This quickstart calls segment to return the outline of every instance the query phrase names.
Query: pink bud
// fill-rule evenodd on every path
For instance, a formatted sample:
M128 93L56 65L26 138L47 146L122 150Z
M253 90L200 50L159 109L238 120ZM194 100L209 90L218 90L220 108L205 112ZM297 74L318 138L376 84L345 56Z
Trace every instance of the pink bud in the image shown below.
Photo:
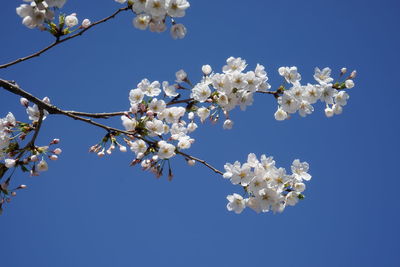
M58 159L58 156L56 155L52 155L48 157L50 158L50 159L54 161Z
M148 118L153 118L154 114L152 111L147 111L146 114L146 116L150 117Z
M18 194L15 192L11 192L12 197L13 196L16 196Z
M60 139L53 139L50 144L52 145L53 144L58 144L60 141Z
M27 186L23 184L21 184L21 185L16 188L19 189L23 189L27 188Z
M53 153L57 155L61 154L62 150L59 148L57 148L53 150Z

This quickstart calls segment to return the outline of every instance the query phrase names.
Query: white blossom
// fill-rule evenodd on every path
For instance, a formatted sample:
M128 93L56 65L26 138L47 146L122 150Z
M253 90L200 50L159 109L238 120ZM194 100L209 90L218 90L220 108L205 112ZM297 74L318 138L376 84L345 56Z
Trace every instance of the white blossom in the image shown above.
M334 80L330 77L331 73L331 69L327 67L322 70L320 70L317 66L315 69L314 79L318 82L321 83L330 83Z
M181 17L185 16L185 10L191 6L187 0L166 0L166 2L165 2L168 15L172 17Z
M43 159L37 164L37 170L41 172L46 171L48 170L48 166L47 162Z
M145 142L143 140L139 139L130 144L130 148L137 156L140 153L145 153L147 150L147 146Z
M209 109L202 107L197 110L197 114L200 118L201 122L204 122L206 118L209 118L207 117L211 114L210 113Z
M245 201L241 195L234 193L233 195L229 195L228 194L227 199L229 202L227 205L227 209L230 211L234 211L236 214L240 214L244 209L246 205Z
M152 17L147 14L140 14L134 18L132 22L135 28L142 30L146 30L149 25L151 18Z
M187 31L186 27L182 24L176 24L172 26L170 30L170 33L173 39L183 39L186 35Z
M162 84L165 95L169 97L175 97L179 95L180 94L176 92L176 89L174 85L169 85L168 81L164 81Z
M278 70L279 74L284 77L287 83L291 83L294 84L298 83L301 79L301 75L298 73L297 69L298 68L294 66L292 67L280 67Z
M300 162L300 160L299 159L295 159L292 164L291 168L295 178L301 182L303 180L309 181L311 179L311 175L307 173L309 169L309 164L306 162Z
M155 113L159 113L163 111L166 107L166 103L162 100L159 100L155 98L149 103L149 109Z
M195 100L200 102L204 102L209 98L211 94L211 90L207 84L203 83L198 83L192 90L191 97Z
M175 75L176 77L176 82L180 83L181 82L185 81L187 78L187 73L182 69L178 71L177 71Z
M165 0L147 0L145 6L145 11L155 17L163 17L166 13L167 10L166 9Z
M147 96L152 97L158 96L161 93L160 84L158 81L153 81L155 82L150 83L148 79L144 79L138 84L138 88Z
M127 131L131 131L135 130L136 125L137 127L137 122L135 118L128 117L124 115L122 116L121 117L122 123L124 127Z
M157 156L158 155L160 159L168 159L174 156L175 154L175 146L171 144L164 141L159 141L158 144L158 145L159 148Z
M242 72L246 67L247 66L246 61L241 59L240 57L236 58L232 57L229 57L226 62L227 64L228 65L223 66L223 72L226 73Z

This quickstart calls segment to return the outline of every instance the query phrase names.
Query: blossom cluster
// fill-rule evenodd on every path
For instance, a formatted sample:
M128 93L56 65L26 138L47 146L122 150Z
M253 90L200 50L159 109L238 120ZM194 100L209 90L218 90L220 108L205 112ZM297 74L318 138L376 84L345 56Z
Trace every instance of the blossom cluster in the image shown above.
M301 75L297 72L297 67L293 66L294 67L281 67L278 71L281 76L283 76L287 84L291 85L290 89L282 90L283 94L278 97L278 108L275 114L276 120L284 120L290 117L290 114L298 112L300 116L304 117L312 113L314 110L313 104L317 102L318 100L326 104L325 113L327 117L331 117L335 114L342 114L343 108L347 103L349 96L343 89L350 89L354 87L354 83L353 79L356 73L355 71L343 82L332 83L333 79L331 76L331 69L327 67L321 70L320 68L315 68L314 78L319 84L314 84L300 85ZM346 70L344 67L341 72L341 76L345 75Z
M62 151L60 148L51 149L48 147L59 143L59 139L53 139L49 144L49 146L36 146L32 140L23 148L18 141L24 141L29 134L38 130L40 117L40 110L36 104L29 106L29 101L24 98L20 98L21 105L25 107L28 116L32 123L25 123L17 121L12 113L10 111L5 118L0 119L0 160L4 161L4 163L0 162L1 166L10 169L16 167L21 167L22 171L29 171L32 177L39 175L38 171L48 171L48 165L44 157L46 157L52 160L57 160ZM44 109L42 119L43 121L49 113ZM42 101L49 104L50 102L49 98L45 97ZM4 176L5 171L0 173L0 178Z
M225 171L223 177L230 180L234 185L238 185L244 188L246 197L245 199L242 195L236 193L227 196L228 201L227 210L240 214L247 206L258 213L271 211L276 212L282 212L286 206L293 206L297 204L299 200L305 198L302 193L305 189L304 181L309 181L312 176L308 173L309 167L308 162L301 162L297 159L293 161L291 168L292 174L287 174L285 168L277 168L272 157L261 156L259 161L254 153L250 153L246 162L242 164L238 161L233 164L228 163L224 165Z
M163 32L167 29L166 22L167 17L171 18L172 26L170 30L171 36L175 39L181 39L185 37L187 31L185 25L175 23L175 18L179 18L185 16L186 9L190 7L190 3L186 0L114 0L117 2L122 4L128 2L136 16L133 20L133 25L137 28L145 31L148 27L152 32Z
M289 96L304 97L296 92L302 88L299 84L300 76L295 68L280 68L279 71L294 87L286 90L284 86L280 86L277 91L271 91L267 73L264 66L257 64L254 70L246 70L247 66L246 61L240 58L229 57L223 67L221 73L214 73L210 65L203 65L202 70L202 78L198 83L193 84L184 70L179 70L176 74L176 83L152 81L145 78L133 89L129 93L130 109L121 116L122 123L128 134L123 135L123 142L118 140L118 134L110 133L99 143L91 147L89 151L97 153L100 157L111 153L117 146L121 152L127 151L127 147L136 154L132 164L141 164L144 169L153 171L159 177L162 173L164 164L171 158L185 149L189 149L196 140L189 135L208 119L215 124L221 116L225 117L223 125L223 129L231 129L234 125L228 113L237 106L244 110L253 103L253 97L255 93L272 94L282 105L278 108L283 112L288 112L286 100ZM348 79L343 84L335 83L337 93L334 98L335 104L343 106L346 101L340 101L340 97L345 100L347 93L338 90L352 80ZM313 86L317 90L322 87L323 82L334 80L328 77L330 72L328 68L320 71L317 67L315 77L321 80L321 84ZM316 99L307 98L310 104L323 97L330 103L322 93L316 93ZM194 164L188 157L188 163ZM185 93L189 98L182 97Z
M27 188L25 185L20 185L14 188L10 188L10 181L11 177L14 173L14 171L5 179L3 180L8 171L8 170L20 168L22 172L29 172L31 176L38 176L40 172L47 171L48 169L48 164L45 159L46 157L52 160L57 160L62 151L60 148L54 148L50 149L51 146L59 143L59 139L53 139L48 146L36 146L34 140L37 137L34 137L23 147L21 144L31 132L34 132L33 136L35 136L37 130L39 117L40 115L38 107L36 105L29 107L29 101L23 98L21 100L21 104L27 108L27 112L29 117L33 122L29 124L17 121L10 111L5 118L0 118L0 181L4 181L0 185L0 212L1 214L3 203L11 201L11 197L16 197L16 190ZM46 97L44 101L49 101Z
M23 0L26 2L30 2L30 4L22 4L18 7L16 9L17 14L22 18L22 23L26 26L31 29L38 28L44 31L48 31L57 37L71 33L75 31L80 28L87 28L91 25L91 21L85 18L79 28L70 29L78 25L79 21L75 12L69 15L60 14L59 19L58 26L53 22L55 17L55 11L63 7L67 0Z
M67 0L45 0L47 1L39 0L24 0L24 2L30 2L30 4L23 4L19 6L16 10L17 14L23 19L22 22L27 27L32 29L36 27L42 27L45 21L50 21L54 19L54 10L51 8L62 8Z
M0 118L0 159L3 159L5 155L5 151L8 147L10 143L10 139L12 138L12 130L16 125L16 120L14 116L10 111L5 118Z

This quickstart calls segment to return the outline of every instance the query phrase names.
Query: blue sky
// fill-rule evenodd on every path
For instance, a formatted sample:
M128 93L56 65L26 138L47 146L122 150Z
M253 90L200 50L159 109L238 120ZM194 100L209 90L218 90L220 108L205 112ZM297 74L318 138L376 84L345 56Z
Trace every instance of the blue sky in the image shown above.
M194 81L201 77L200 67L208 63L216 70L220 70L229 56L241 57L247 60L250 69L259 63L266 67L272 85L276 87L281 81L276 69L281 66L297 66L305 82L312 82L313 67L323 67L357 69L356 88L349 90L350 98L343 114L329 119L323 115L323 105L317 105L315 113L305 119L296 116L285 122L275 122L276 101L270 96L258 95L246 112L233 111L234 130L224 131L220 125L206 124L193 135L197 140L190 153L205 159L221 170L225 162L244 161L249 152L274 156L278 165L289 168L293 159L299 158L310 163L313 179L307 184L306 199L296 206L287 208L283 214L257 214L249 210L237 215L226 210L226 196L239 189L202 166L189 167L180 157L173 160L175 179L169 183L165 177L158 180L151 175L128 165L134 155L118 153L101 160L86 151L105 134L102 130L63 117L49 116L37 141L43 145L55 137L60 138L63 151L59 161L51 163L50 170L39 177L27 177L18 172L14 180L30 186L11 202L0 219L0 259L5 266L249 266L398 266L399 214L398 186L399 114L397 101L400 96L398 82L400 3L394 0L372 1L256 1L192 1L186 16L180 20L188 29L187 38L177 41L168 35L139 31L131 26L132 14L124 14L76 39L58 46L42 56L0 71L0 78L18 81L19 85L39 97L49 96L54 104L62 108L94 112L117 111L129 108L128 93L143 78L173 81L175 72L183 67ZM0 21L1 43L0 64L31 53L50 43L53 39L48 34L25 28L14 11L19 1L6 1L2 6ZM69 1L64 8L65 13L76 12L80 18L88 17L93 21L111 14L119 5L111 0L104 0L94 5L89 1ZM12 111L19 120L28 120L16 96L0 89L0 116ZM106 123L120 127L120 122L117 118Z

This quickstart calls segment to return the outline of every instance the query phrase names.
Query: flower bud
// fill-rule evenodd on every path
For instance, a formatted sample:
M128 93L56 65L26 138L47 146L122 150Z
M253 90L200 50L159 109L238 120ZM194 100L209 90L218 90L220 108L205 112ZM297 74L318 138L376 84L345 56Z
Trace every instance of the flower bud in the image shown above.
M12 197L13 196L16 196L18 194L15 192L11 192Z
M170 30L170 33L173 39L181 39L185 37L187 31L185 26L182 24L176 24L172 26Z
M343 67L341 70L340 74L343 75L347 72L347 68Z
M46 103L46 104L50 104L50 100L49 97L45 96L47 97L44 97L42 101Z
M303 183L296 183L295 185L294 183L294 188L296 191L301 193L302 192L305 190L305 184Z
M120 152L127 152L127 150L126 146L120 145L119 148Z
M77 13L73 13L65 17L65 23L67 27L73 27L77 25L78 24L78 20L76 14Z
M283 109L279 108L278 108L274 115L275 119L279 121L283 121L283 120L287 119L288 115Z
M60 139L56 138L57 139L53 139L50 144L52 145L53 144L58 144L60 141Z
M23 189L27 188L27 186L23 184L21 184L21 185L16 188L19 189Z
M191 160L187 160L188 165L190 166L194 166L195 164L195 160L189 159Z
M223 129L230 129L228 130L232 129L233 125L233 121L229 119L226 119L223 124Z
M345 81L345 84L346 88L350 89L354 87L354 81L350 79L349 79Z
M59 148L57 148L53 150L53 153L57 155L61 154L62 150Z
M29 157L29 159L31 162L35 162L39 160L38 159L37 155L33 155Z
M5 167L9 168L13 168L16 164L16 160L14 159L5 159Z
M202 69L203 74L207 76L207 75L211 74L212 70L212 69L210 65L204 65L203 64Z
M105 155L104 150L105 149L102 150L96 154L100 157L103 157Z
M52 155L48 157L50 158L50 159L54 161L58 159L58 156L56 155Z
M177 71L175 75L176 75L177 82L181 82L186 80L187 78L187 74L184 70L180 69L182 70Z
M28 99L24 98L20 98L20 101L21 105L25 107L26 109L29 105L29 103Z
M325 114L327 117L331 117L335 114L334 113L333 109L328 106L327 106L325 110Z
M153 112L149 110L149 111L146 112L146 116L150 118L153 118L154 117L154 113Z
M353 70L349 77L349 79L354 79L356 77L357 71L355 70Z
M91 21L88 19L84 19L82 23L82 28L86 28L85 29L89 27L91 25Z

